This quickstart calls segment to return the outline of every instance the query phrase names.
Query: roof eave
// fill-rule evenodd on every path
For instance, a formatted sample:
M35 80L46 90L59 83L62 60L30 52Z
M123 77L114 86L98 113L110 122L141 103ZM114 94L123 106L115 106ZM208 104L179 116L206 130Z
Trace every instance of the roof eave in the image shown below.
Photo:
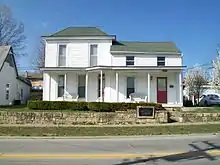
M43 39L48 40L63 40L78 39L115 39L115 35L102 35L98 36L100 35L96 35L92 36L94 35L83 36L79 35L80 36L61 36L63 37L59 36L41 36Z
M182 53L180 52L146 52L132 51L117 51L111 50L110 52L113 54L163 54L163 55L165 54L170 55L168 54L177 55L182 55Z

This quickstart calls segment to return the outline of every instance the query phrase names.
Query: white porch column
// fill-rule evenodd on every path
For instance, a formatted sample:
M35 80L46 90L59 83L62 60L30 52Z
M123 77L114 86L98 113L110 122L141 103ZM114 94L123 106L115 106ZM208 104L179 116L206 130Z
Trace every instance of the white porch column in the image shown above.
M86 72L85 83L85 97L87 103L88 101L88 72Z
M119 89L118 91L119 87L119 76L117 71L116 74L116 99L117 103L119 99L118 97L118 95Z
M103 73L101 69L100 74L100 97L102 103L103 101Z
M181 105L182 107L183 105L183 90L182 77L182 72L180 72L179 75L179 102Z
M150 102L150 74L148 72L148 76L146 77L148 77L147 81L148 85L147 83L148 88L147 95L147 101Z

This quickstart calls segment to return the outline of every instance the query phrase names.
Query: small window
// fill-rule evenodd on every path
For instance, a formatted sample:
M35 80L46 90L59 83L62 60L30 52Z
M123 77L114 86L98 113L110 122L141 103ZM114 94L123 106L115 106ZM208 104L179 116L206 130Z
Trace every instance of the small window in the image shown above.
M133 77L127 77L127 97L128 99L130 94L135 92L135 78Z
M78 92L79 98L85 98L85 77L86 79L85 75L79 75L78 78Z
M21 89L21 98L23 98L23 89Z
M58 80L58 97L63 97L64 93L64 75L59 75Z
M165 66L165 57L157 57L157 66Z
M65 66L66 64L66 45L59 45L59 66Z
M8 84L6 84L6 92L5 99L8 100L9 100L9 91L10 93L9 89L10 85Z
M134 56L126 56L126 66L134 66Z
M98 54L97 50L98 52L97 48L98 50L98 46L99 45L93 44L91 45L90 46L90 55L93 56L97 56L97 52Z

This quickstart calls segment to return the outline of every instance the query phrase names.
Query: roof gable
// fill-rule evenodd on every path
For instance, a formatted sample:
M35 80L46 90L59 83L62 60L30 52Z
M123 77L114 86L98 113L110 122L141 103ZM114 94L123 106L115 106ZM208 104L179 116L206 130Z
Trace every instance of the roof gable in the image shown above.
M13 51L11 46L0 46L0 73L3 67L5 62L8 62L10 66L14 68L15 69L16 77L19 80L27 84L27 85L31 85L31 83L27 80L18 75L18 72L14 56Z
M69 37L86 36L109 36L108 34L100 30L99 28L95 27L70 27L66 28L51 35L45 36L48 37Z
M111 51L116 51L135 52L152 53L163 53L161 52L167 53L165 52L174 53L181 53L181 52L176 46L173 42L141 42L123 41L115 41L111 47Z
M8 55L11 48L11 46L0 46L0 72L1 70Z

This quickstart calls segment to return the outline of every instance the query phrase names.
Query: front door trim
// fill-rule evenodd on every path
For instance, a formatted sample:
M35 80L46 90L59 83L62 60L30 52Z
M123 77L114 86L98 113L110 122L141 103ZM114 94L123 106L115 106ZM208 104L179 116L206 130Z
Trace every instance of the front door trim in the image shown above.
M168 91L167 93L167 77L157 77L157 103L165 103L166 105L167 101L167 95ZM165 85L166 83L165 87L166 87L165 89L166 90L161 93L160 92L162 91L158 91L158 79L165 79ZM163 95L165 96L162 96Z

